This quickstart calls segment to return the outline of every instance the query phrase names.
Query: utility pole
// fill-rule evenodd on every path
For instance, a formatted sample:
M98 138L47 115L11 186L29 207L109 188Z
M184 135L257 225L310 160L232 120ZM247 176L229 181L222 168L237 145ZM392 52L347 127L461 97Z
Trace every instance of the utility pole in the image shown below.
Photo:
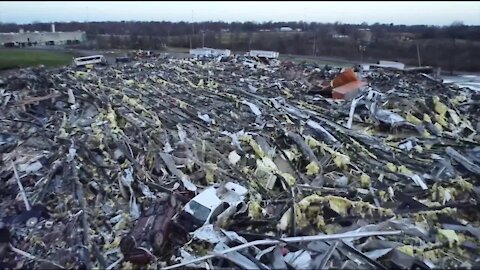
M361 56L361 62L363 62L363 56L366 49L366 45L360 44L359 47L360 52Z
M316 54L316 33L314 30L314 34L313 47L313 56L317 55Z
M170 25L167 29L167 41L166 42L167 46L169 46L169 42L170 36L169 38L170 34Z
M205 37L205 33L203 29L202 31L202 47L205 47L205 43L203 42L205 42L204 37Z
M421 67L421 62L420 53L418 41L416 42L417 54L418 62L418 66Z
M194 17L193 8L192 11L192 39L193 39L195 34L194 23Z

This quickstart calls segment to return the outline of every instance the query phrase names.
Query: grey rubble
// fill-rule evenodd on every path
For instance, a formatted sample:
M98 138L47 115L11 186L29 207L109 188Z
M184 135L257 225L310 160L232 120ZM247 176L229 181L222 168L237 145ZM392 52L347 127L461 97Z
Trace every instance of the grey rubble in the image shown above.
M168 267L242 244L265 239L270 244L240 250L200 262L196 267L210 267L295 268L409 268L478 267L479 222L478 207L480 95L472 91L441 83L423 75L389 70L368 71L361 74L369 84L353 100L339 101L311 94L323 80L331 80L341 70L300 66L263 66L251 69L232 63L196 62L192 60L156 59L81 71L67 67L58 69L22 69L0 79L0 219L0 263L5 268L45 267L131 268L133 264L124 261L119 248L120 240L132 230L136 221L155 203L176 192L190 198L212 184L230 181L247 187L246 208L213 224L209 236L223 240L215 242L181 233L172 224L170 246L156 255L149 267ZM291 243L271 240L292 237L399 230L403 233ZM161 157L170 155L168 163Z

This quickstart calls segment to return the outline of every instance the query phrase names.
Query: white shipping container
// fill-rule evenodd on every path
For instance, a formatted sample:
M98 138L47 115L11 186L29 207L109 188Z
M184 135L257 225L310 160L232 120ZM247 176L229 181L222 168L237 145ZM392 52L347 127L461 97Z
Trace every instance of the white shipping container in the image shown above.
M398 62L390 61L380 60L378 66L382 67L386 67L395 68L402 70L405 68L405 64Z
M256 50L252 50L246 54L248 55L246 56L257 57L273 58L277 58L279 57L279 53L278 52L270 51Z

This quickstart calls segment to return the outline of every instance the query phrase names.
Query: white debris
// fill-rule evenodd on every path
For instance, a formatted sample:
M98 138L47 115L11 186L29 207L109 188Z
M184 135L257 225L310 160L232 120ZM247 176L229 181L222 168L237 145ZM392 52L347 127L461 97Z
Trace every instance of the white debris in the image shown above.
M421 178L420 176L416 175L412 175L411 178L414 182L424 190L428 189L427 185L424 182Z
M67 156L67 161L70 162L75 158L76 153L76 149L73 140L69 149L69 152Z
M287 253L284 257L286 262L292 266L296 269L309 269L310 264L312 259L310 254L307 251L303 250L299 250L299 251Z
M256 116L260 116L261 114L261 112L259 108L254 104L245 100L241 102L243 103L242 104L248 105L252 111Z
M213 122L213 118L212 120L208 114L203 114L203 115L198 112L198 114L197 114L199 118L206 122L210 124L211 123Z
M181 179L182 182L185 188L191 191L196 191L197 187L192 183L186 175L183 175Z
M122 173L121 181L123 185L129 188L130 194L130 214L131 216L134 220L139 218L140 216L140 210L136 202L136 200L132 186L133 181L134 183L133 172L133 168L131 167L126 169L125 169L123 175Z
M413 143L410 141L408 141L404 143L399 145L399 147L400 149L410 151L413 147Z
M19 167L19 171L22 171L28 174L29 173L36 172L42 168L43 167L41 163L38 161L36 161L28 165L20 165Z
M71 104L75 104L75 97L73 93L73 90L72 89L68 89L68 102Z
M175 150L171 147L171 146L169 142L165 143L163 150L165 153L169 153ZM185 142L183 140L186 138L182 138L181 142Z
M194 239L208 242L212 244L214 244L225 241L226 237L222 235L221 231L217 231L215 230L213 225L212 224L208 224L199 228L192 233Z
M250 91L250 92L255 93L256 93L258 89L250 84L249 83L248 87Z
M239 160L240 162L241 157L242 156L240 156L235 152L237 151L233 151L229 154L228 158L231 164L232 163L234 166Z
M180 142L185 142L185 140L187 136L187 135L181 124L177 124L176 126L178 130L178 135L180 139Z

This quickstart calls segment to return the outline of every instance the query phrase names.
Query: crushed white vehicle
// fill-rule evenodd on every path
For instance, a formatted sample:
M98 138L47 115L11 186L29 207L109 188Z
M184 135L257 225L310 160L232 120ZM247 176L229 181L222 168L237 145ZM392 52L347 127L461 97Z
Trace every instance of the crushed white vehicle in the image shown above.
M230 216L247 206L244 201L248 190L244 187L238 184L231 182L227 182L223 184L216 184L205 189L185 205L180 214L174 217L178 224L188 231L192 231L207 224L212 224L223 218Z

